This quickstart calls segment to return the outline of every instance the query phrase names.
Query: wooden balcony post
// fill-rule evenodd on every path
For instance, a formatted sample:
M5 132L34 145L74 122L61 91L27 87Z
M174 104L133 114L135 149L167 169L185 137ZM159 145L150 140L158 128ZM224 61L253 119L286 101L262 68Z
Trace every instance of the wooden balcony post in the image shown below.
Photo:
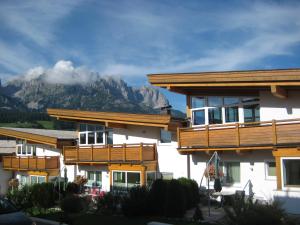
M180 130L178 126L177 129L177 138L178 148L181 148L180 135Z
M153 159L156 160L157 158L157 152L156 143L154 143L153 146Z
M93 157L94 151L93 145L91 145L91 161L93 161Z
M276 121L274 120L272 120L272 135L273 145L277 145L277 134L276 125Z
M143 159L143 143L140 143L140 150L139 148L140 152L139 151L140 154L140 160L142 163Z
M124 143L123 146L123 160L125 163L126 159L126 143Z
M10 158L10 168L13 168L12 162L13 158L11 156Z
M240 134L239 127L239 123L236 123L236 135L237 147L240 147Z
M47 166L46 163L46 156L44 156L44 168L45 170Z
M34 157L35 161L35 169L39 168L38 167L38 161L37 163L38 157L36 156Z
M29 157L27 157L27 169L29 169Z
M108 148L108 161L111 161L111 145L109 143Z
M206 136L206 147L209 147L209 126L207 125L205 126Z
M79 159L79 146L77 144L76 148L77 152L77 160L76 160L78 163Z
M20 165L20 155L18 158L18 168L20 169L21 168Z

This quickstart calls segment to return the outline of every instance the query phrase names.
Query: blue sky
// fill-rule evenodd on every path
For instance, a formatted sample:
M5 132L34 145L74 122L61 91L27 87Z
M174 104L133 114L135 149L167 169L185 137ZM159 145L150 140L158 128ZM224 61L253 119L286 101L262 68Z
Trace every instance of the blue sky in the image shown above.
M67 76L71 77L74 71L81 71L88 80L92 71L104 75L109 75L121 77L131 85L136 86L147 84L146 74L153 73L256 69L285 68L300 67L300 1L232 1L190 0L186 1L178 0L123 0L106 1L96 0L38 0L0 0L0 78L5 79L22 74L33 74L47 70L62 69L62 73L56 73L68 80ZM171 94L164 91L175 108L184 109L185 101L184 96Z

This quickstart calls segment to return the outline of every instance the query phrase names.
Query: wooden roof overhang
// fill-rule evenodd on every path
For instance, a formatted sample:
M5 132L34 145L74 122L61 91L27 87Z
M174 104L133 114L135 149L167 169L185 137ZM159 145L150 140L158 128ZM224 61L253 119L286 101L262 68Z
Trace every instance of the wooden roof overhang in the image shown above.
M110 127L126 128L126 125L135 125L155 127L159 127L167 130L174 128L174 121L171 121L171 115L149 114L138 114L128 113L106 112L80 111L80 110L56 109L47 109L48 114L52 117L58 118L56 119L61 120L80 122L95 123L95 122L99 123L103 123L105 126Z
M286 98L286 89L300 89L300 69L275 69L273 70L260 70L238 71L207 72L191 73L185 73L151 74L148 75L148 79L151 84L159 87L166 88L171 91L187 95L209 93L224 95L224 93L233 95L244 94L244 95L251 94L258 94L258 90L270 90L275 97Z
M11 137L36 143L41 144L45 144L56 148L57 147L59 146L59 142L60 140L58 138L41 135L29 133L27 132L18 131L7 128L0 128L0 135L3 136Z

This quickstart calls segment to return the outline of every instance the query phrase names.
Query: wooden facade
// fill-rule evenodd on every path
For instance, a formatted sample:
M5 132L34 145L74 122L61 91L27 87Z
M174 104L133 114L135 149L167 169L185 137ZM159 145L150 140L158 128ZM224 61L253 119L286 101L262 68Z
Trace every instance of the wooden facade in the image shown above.
M140 164L145 161L157 161L157 157L156 144L151 144L141 143L139 144L119 144L99 146L80 147L78 146L65 146L63 150L65 164L100 164L123 163L127 163Z
M36 156L3 156L3 168L6 170L13 170L20 171L18 170L30 171L39 170L37 171L57 170L60 168L60 164L59 157L57 156L46 156L42 157Z
M202 127L180 128L178 130L178 140L179 152L183 153L190 153L194 151L204 151L227 150L264 150L269 149L271 150L277 147L295 147L300 146L300 119L291 119L289 120L278 120L250 123L243 123L215 125L211 125Z

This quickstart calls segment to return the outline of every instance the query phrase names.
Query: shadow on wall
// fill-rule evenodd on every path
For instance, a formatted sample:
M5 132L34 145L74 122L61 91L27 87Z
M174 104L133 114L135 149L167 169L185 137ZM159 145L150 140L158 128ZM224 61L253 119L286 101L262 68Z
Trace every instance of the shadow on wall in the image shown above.
M275 201L279 201L282 205L282 206L288 213L300 215L300 209L299 205L300 201L300 191L292 191L286 190L288 191L275 191L274 195L274 199Z

